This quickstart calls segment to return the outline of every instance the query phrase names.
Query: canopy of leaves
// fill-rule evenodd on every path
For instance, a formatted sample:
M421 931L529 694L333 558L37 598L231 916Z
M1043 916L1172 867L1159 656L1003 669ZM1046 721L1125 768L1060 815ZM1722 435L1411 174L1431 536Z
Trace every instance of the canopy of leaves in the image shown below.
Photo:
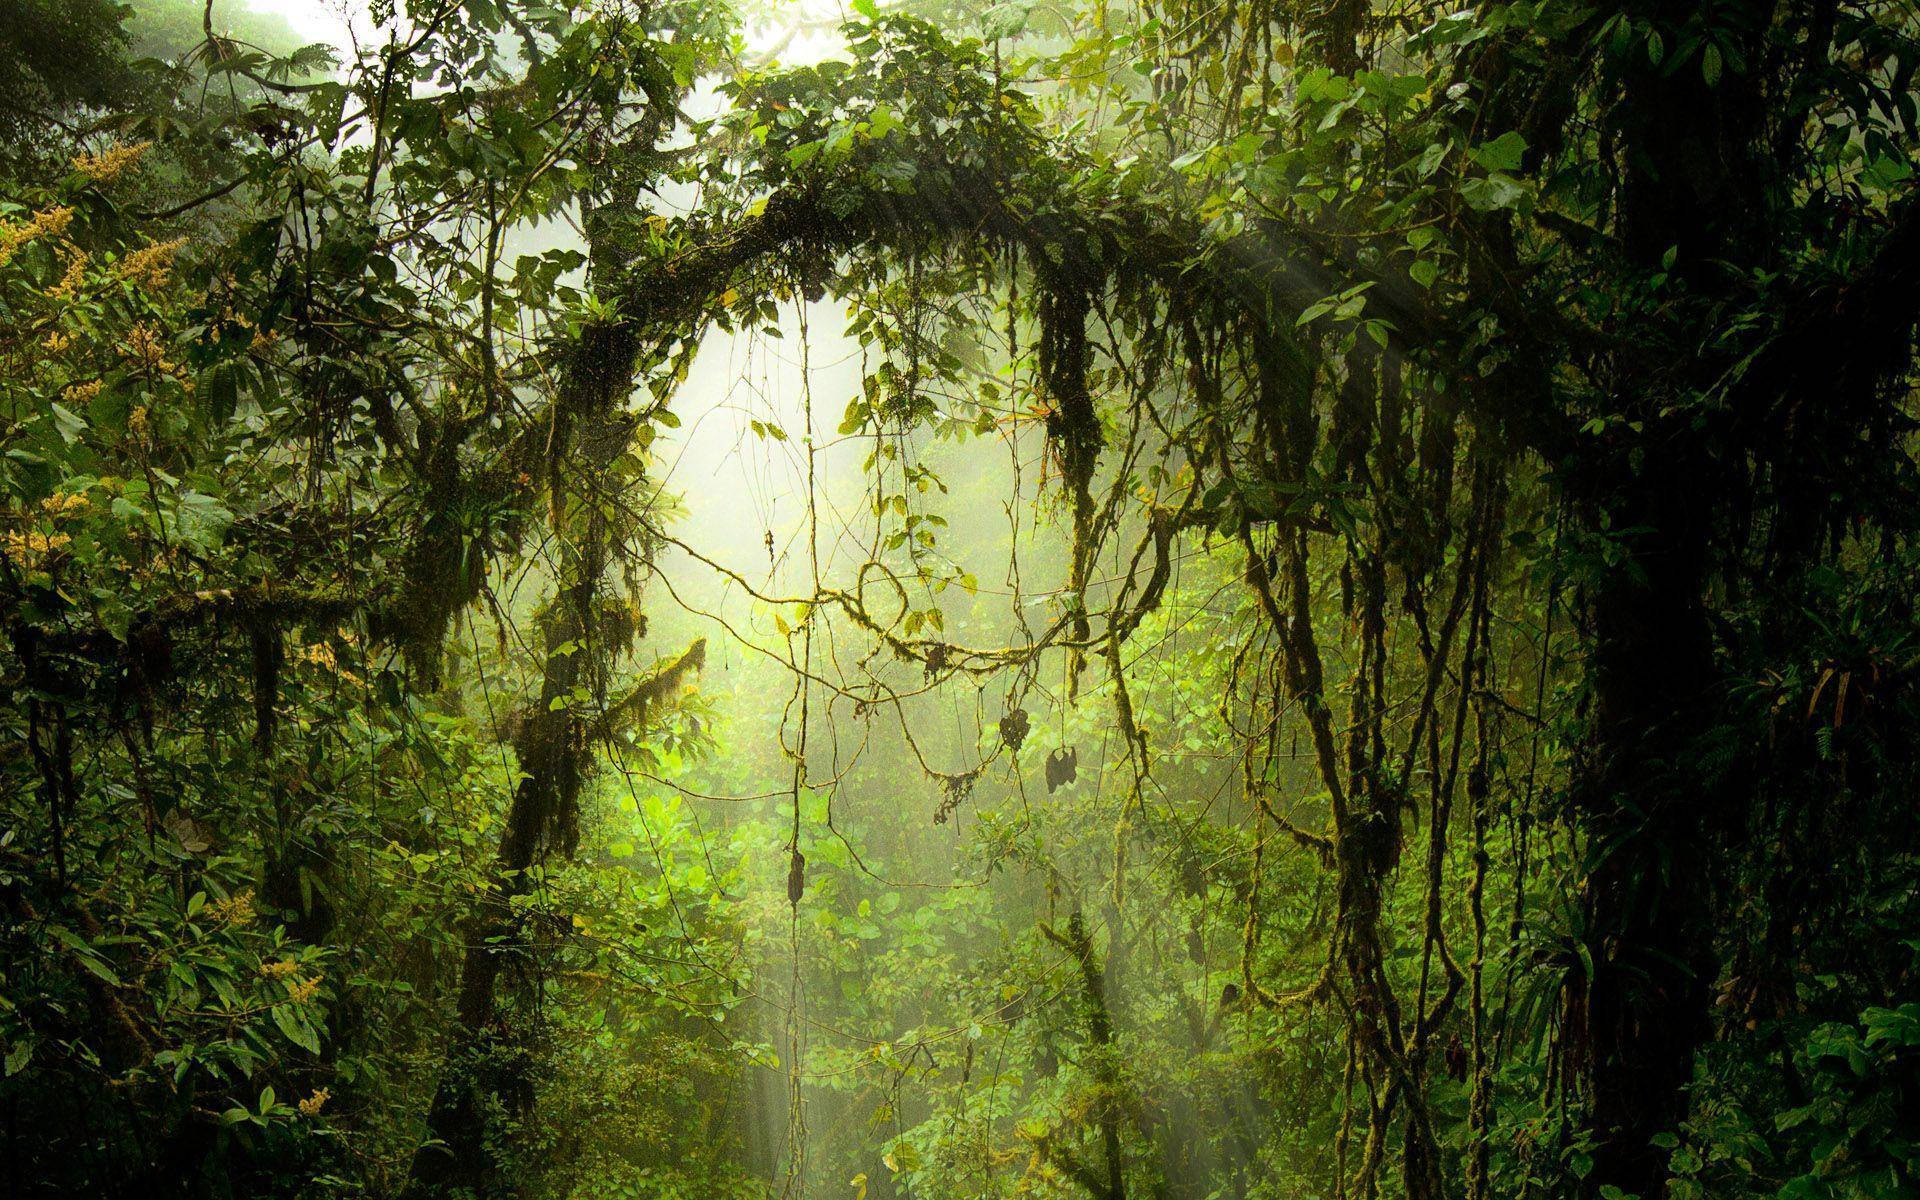
M1914 341L1920 310L1915 13L1896 3L1125 4L853 5L843 20L690 1L383 0L349 14L350 44L300 47L282 20L229 5L26 0L0 11L0 1079L10 1186L24 1195L1081 1198L1900 1197L1919 1190L1920 813Z

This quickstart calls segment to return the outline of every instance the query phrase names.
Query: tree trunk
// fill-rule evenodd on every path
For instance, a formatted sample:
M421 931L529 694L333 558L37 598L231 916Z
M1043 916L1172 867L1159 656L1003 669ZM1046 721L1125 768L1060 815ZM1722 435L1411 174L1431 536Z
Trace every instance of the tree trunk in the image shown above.
M519 1116L530 1111L534 1091L524 1029L513 1026L500 1010L499 979L523 936L513 903L528 890L528 871L555 849L570 855L577 840L577 792L591 764L591 737L572 697L583 684L602 693L611 649L595 637L595 606L615 543L606 518L588 499L578 517L585 525L563 570L563 586L544 615L545 655L539 699L513 739L522 777L510 803L489 887L468 922L456 1008L457 1030L427 1120L427 1138L415 1154L403 1196L424 1198L460 1188L482 1197L513 1190L502 1183L496 1115ZM611 440L624 446L633 426L619 414L631 385L635 353L632 333L622 326L589 328L570 370L556 420L564 423L554 442L565 454L587 446L586 458L606 461ZM564 520L563 485L554 467L555 519Z
M1572 814L1584 835L1587 865L1581 901L1592 968L1583 995L1569 994L1565 1065L1586 1084L1595 1155L1588 1186L1652 1198L1665 1191L1668 1157L1651 1140L1685 1119L1696 1050L1710 1033L1710 998L1717 974L1712 874L1734 805L1730 773L1702 755L1701 737L1720 713L1708 595L1716 578L1714 537L1748 485L1736 469L1719 467L1708 449L1717 435L1698 407L1724 365L1710 359L1679 363L1649 347L1709 344L1696 307L1678 303L1655 319L1664 324L1627 337L1615 359L1609 409L1630 418L1620 434L1602 434L1573 470L1574 512L1593 539L1613 543L1586 597L1591 692L1588 728L1571 779ZM1711 81L1699 70L1673 70L1638 51L1623 58L1617 100L1608 116L1623 161L1616 225L1628 268L1648 278L1665 271L1685 292L1710 296L1727 285L1722 260L1764 253L1767 206L1755 158L1762 106L1750 80L1736 72ZM1625 10L1676 45L1693 7L1651 0ZM1765 13L1723 13L1727 30L1765 29Z
M1590 732L1574 780L1574 802L1584 828L1590 866L1581 900L1593 962L1584 1002L1584 1031L1576 1021L1568 1050L1588 1083L1591 1123L1597 1138L1592 1183L1648 1198L1659 1195L1666 1181L1666 1156L1651 1140L1684 1120L1696 1048L1709 1034L1709 1000L1716 972L1712 935L1710 844L1726 784L1699 769L1696 739L1715 715L1711 634L1703 598L1703 534L1688 484L1694 474L1676 465L1642 472L1614 519L1616 528L1639 528L1633 550L1603 575L1590 600L1592 705Z

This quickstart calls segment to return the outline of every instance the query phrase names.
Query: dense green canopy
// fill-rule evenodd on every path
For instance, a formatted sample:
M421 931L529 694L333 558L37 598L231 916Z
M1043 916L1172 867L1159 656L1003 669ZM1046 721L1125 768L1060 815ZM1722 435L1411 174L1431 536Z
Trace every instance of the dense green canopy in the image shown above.
M711 0L384 0L342 11L340 45L302 47L280 16L222 2L25 0L0 21L0 1133L17 1195L1028 1198L1891 1198L1920 1194L1920 525L1913 351L1920 314L1920 13L1890 2L1099 4L736 9Z

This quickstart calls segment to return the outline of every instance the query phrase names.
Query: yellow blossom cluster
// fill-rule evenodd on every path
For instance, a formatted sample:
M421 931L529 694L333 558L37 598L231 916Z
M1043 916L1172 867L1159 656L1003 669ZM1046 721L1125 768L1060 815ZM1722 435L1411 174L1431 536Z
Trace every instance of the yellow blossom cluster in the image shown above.
M235 310L230 302L223 308L220 321L213 324L208 332L211 340L216 343L221 342L223 335L221 329L222 324L232 323L247 331L254 328L253 323L245 314Z
M148 324L142 323L135 325L128 331L123 351L130 361L147 370L166 373L171 373L176 369L174 364L165 357L167 346L161 334Z
M150 557L147 562L133 570L130 577L137 586L146 586L156 579L171 575L177 568L181 557L177 548L168 548ZM135 411L140 413L142 422L144 422L144 409Z
M338 656L330 644L319 642L304 647L296 653L299 659L335 675L344 682L356 686L364 683L362 677L340 663ZM351 645L354 640L350 633L342 632L341 639Z
M315 1090L310 1096L298 1102L298 1110L302 1116L310 1118L317 1116L331 1097L330 1090L324 1087Z
M98 183L112 182L135 166L150 148L150 141L128 144L116 143L96 155L84 153L73 158L72 165L77 171Z
M118 264L116 270L122 278L152 290L163 289L170 280L174 256L187 239L183 237L163 242L156 242L126 255Z
M286 979L299 971L299 962L289 959L281 959L265 962L259 967L259 974L271 980L279 980Z
M207 907L207 912L212 919L228 926L240 925L250 922L255 916L253 892L249 890L225 899L212 902Z
M50 332L41 344L49 352L55 354L63 353L72 346L74 339L70 333L56 329Z
M70 384L62 391L63 398L70 406L89 403L100 394L104 387L104 381L96 379L88 381Z
M321 977L315 976L310 978L302 978L291 981L288 985L288 995L291 1002L298 1004L308 1003L317 996L321 983Z
M4 266L25 244L43 237L58 237L64 234L72 221L73 211L67 207L53 207L37 212L25 222L0 222L0 266Z
M42 501L42 510L57 520L80 515L91 509L91 504L85 493L68 493L57 491Z
M35 530L9 531L4 535L4 555L22 569L33 570L43 565L46 559L66 547L71 541L70 535L62 533L48 534Z
M76 297L84 280L85 271L89 261L89 256L85 251L70 245L67 249L68 259L66 269L61 279L48 292L49 297L63 301Z

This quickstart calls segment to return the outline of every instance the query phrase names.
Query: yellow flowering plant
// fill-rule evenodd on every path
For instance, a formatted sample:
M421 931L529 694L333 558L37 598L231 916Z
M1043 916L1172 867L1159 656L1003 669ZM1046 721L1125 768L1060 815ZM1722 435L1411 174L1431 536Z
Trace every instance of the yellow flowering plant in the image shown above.
M346 1163L403 1165L451 1044L444 997L461 969L458 934L494 889L501 814L519 786L518 765L483 716L456 703L477 653L510 672L508 646L471 651L454 635L467 608L527 555L544 520L584 529L604 515L634 538L633 519L581 490L548 507L553 474L524 414L550 402L551 349L585 318L579 249L513 253L514 229L571 218L584 194L586 133L691 86L692 59L660 74L645 26L601 20L588 6L521 7L542 59L511 103L466 112L415 101L429 60L489 81L497 74L488 6L454 6L403 69L383 135L370 139L363 75L332 76L322 56L279 62L217 31L160 77L159 90L195 81L157 107L68 124L20 171L0 160L0 596L7 613L8 720L31 751L0 758L0 884L34 904L0 953L0 1088L112 1114L87 1160L59 1165L61 1194L98 1194L115 1169L164 1144L216 1145L238 1195L264 1176L300 1179L247 1193L335 1195ZM20 1143L39 1147L71 1136L29 1104ZM581 930L616 929L609 902L581 911ZM637 478L641 455L620 454L618 478ZM404 1054L422 1065L404 1081L388 1074Z

